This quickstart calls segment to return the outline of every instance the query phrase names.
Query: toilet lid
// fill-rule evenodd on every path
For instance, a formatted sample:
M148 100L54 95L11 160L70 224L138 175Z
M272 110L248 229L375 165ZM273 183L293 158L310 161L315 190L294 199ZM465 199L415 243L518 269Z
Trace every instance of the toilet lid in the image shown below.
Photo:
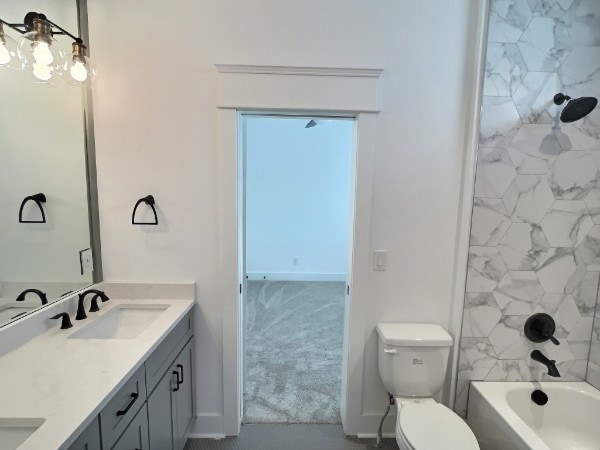
M413 448L419 450L463 450L480 449L473 433L466 423L456 414L442 404L434 403L411 404L403 405L400 411L399 423L402 434Z

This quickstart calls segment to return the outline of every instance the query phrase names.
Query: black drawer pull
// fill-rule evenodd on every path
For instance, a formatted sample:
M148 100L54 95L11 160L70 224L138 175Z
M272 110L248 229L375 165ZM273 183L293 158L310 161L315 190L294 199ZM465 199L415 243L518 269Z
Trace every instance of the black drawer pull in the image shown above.
M180 369L181 373L181 381L179 382L183 383L184 382L184 378L183 365L179 364L177 364L177 367Z
M173 371L172 374L176 375L176 381L177 385L173 390L173 392L177 392L179 389L180 383L181 383L179 379L179 372L177 371Z
M140 395L136 393L132 393L130 397L131 397L131 400L124 410L117 411L116 415L118 416L122 416L126 414L131 408L136 401L139 396Z

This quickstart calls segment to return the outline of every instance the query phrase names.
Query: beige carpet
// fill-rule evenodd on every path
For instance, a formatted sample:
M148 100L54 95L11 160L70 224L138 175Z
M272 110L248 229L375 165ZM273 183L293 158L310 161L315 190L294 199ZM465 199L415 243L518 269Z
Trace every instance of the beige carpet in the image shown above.
M244 423L340 423L340 416L344 299L345 282L288 282L248 281L247 298L247 372L244 411Z

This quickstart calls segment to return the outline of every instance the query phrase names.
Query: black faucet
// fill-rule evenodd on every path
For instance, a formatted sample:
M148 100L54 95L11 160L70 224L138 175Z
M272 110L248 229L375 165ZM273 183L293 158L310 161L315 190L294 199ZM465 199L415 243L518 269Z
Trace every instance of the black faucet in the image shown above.
M45 293L37 289L26 289L17 296L16 301L24 301L25 299L26 294L30 293L34 293L37 294L40 299L42 303L42 305L46 305L48 302L47 297Z
M556 361L549 359L545 356L538 350L533 350L530 355L532 359L539 362L543 364L547 367L548 371L548 375L554 377L560 377L560 374L555 365Z
M72 328L72 324L70 320L69 314L65 312L56 315L50 318L51 319L57 319L62 318L61 326L60 329L67 329Z
M87 318L87 316L85 312L84 303L83 304L85 297L89 294L96 294L92 300L92 306L90 310L92 312L99 310L97 303L97 297L100 297L103 302L109 301L109 297L103 292L95 289L89 289L79 294L77 314L75 320L83 320Z

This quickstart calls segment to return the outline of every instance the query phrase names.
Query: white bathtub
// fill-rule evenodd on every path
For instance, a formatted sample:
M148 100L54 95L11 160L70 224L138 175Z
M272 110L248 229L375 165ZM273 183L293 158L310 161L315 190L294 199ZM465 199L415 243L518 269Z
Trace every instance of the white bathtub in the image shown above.
M600 392L585 382L472 382L469 393L467 421L477 438L482 450L508 450L512 449L553 450L600 450ZM548 395L548 403L542 407L531 401L531 393L538 388Z

